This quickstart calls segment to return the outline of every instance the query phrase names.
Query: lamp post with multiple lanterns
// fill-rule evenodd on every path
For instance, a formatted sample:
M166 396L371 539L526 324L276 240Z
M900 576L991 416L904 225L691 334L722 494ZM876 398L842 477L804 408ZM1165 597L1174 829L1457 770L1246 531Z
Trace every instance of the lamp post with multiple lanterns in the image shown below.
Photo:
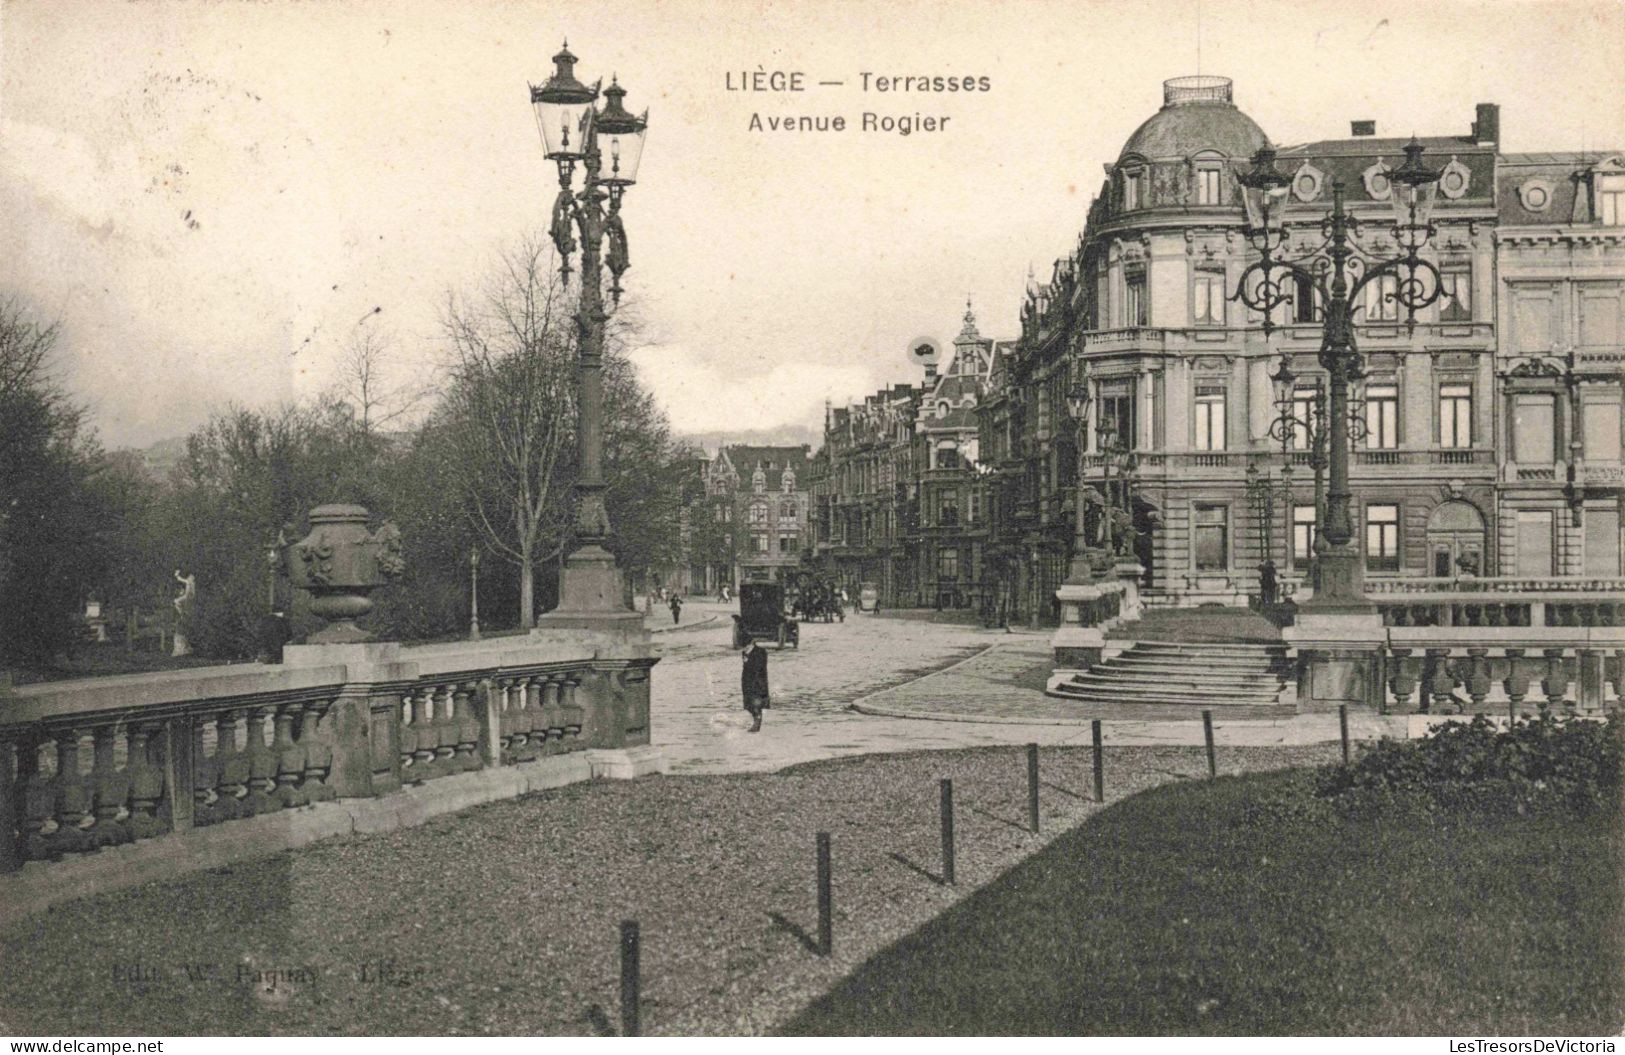
M1350 384L1362 375L1354 329L1353 306L1360 293L1387 276L1393 288L1376 287L1383 297L1407 309L1407 327L1414 328L1416 311L1436 301L1441 293L1439 269L1419 254L1435 230L1429 220L1439 173L1422 164L1423 147L1414 139L1404 148L1405 162L1386 173L1394 216L1390 230L1400 254L1379 258L1357 243L1363 223L1345 210L1342 183L1333 182L1333 209L1309 227L1320 243L1293 260L1284 255L1293 228L1285 218L1290 180L1275 168L1275 150L1265 147L1254 155L1251 169L1239 175L1248 217L1246 236L1260 257L1242 273L1234 297L1261 314L1266 339L1274 327L1273 313L1299 296L1314 296L1325 307L1319 359L1329 378L1325 424L1329 480L1324 509L1319 518L1319 582L1310 605L1320 614L1374 616L1375 609L1363 591L1363 572L1354 539L1349 478L1350 440ZM1284 354L1282 368L1290 375Z
M625 604L614 556L605 547L612 534L604 499L602 358L607 317L601 285L603 268L609 269L611 301L617 305L622 291L620 279L629 265L627 238L621 219L622 196L635 181L647 127L647 113L636 117L623 107L624 91L613 78L599 107L600 87L583 85L574 74L576 59L566 45L553 59L556 68L546 84L529 89L546 156L557 164L560 190L553 206L551 236L561 259L561 272L567 281L580 236L580 300L576 317L578 352L579 461L574 532L577 547L567 557L561 574L559 607L546 617L557 623L578 616L630 613ZM578 165L583 173L581 189L575 189L574 177Z

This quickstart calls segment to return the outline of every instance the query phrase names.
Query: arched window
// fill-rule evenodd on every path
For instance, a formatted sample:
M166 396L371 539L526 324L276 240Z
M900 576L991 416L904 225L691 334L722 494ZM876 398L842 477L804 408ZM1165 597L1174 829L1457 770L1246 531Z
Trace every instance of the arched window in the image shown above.
M797 503L792 499L786 499L780 503L780 517L784 519L794 519L797 515Z

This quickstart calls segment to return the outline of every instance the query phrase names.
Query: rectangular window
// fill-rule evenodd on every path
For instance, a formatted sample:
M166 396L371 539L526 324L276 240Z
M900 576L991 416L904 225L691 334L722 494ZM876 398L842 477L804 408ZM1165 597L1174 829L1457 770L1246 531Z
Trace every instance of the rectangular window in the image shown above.
M769 540L766 534L757 533L753 535L755 552L764 554L769 552Z
M1366 567L1373 571L1397 571L1399 567L1399 507L1395 505L1372 505L1366 505Z
M950 491L939 492L938 522L940 526L950 527L958 525L958 497L956 492Z
M1441 385L1439 401L1440 447L1450 449L1470 448L1472 444L1472 388L1470 384L1453 383Z
M1369 449L1393 449L1398 447L1398 430L1397 419L1398 407L1397 384L1369 384L1366 389L1365 402L1366 435L1365 446Z
M1584 574L1588 576L1611 577L1621 575L1620 548L1620 518L1617 506L1613 508L1589 508L1584 511L1583 532Z
M1205 505L1199 504L1194 507L1194 548L1195 566L1198 571L1222 571L1228 569L1228 507L1223 505Z
M976 523L980 521L981 505L981 497L980 492L973 490L970 496L969 505L969 522ZM1074 478L1076 473L1076 460L1074 459L1072 463Z
M1554 521L1551 511L1519 511L1516 515L1516 563L1518 576L1539 577L1549 576L1555 574L1554 555Z
M1101 384L1097 401L1099 416L1097 422L1097 443L1099 447L1112 446L1121 449L1134 449L1135 443L1134 398L1128 383Z
M1308 505L1297 505L1293 507L1293 558L1295 563L1301 565L1306 564L1313 556L1317 527L1317 510L1314 504Z
M1139 182L1140 172L1136 171L1125 171L1123 178L1123 211L1133 211L1139 208Z
M1514 402L1514 458L1516 462L1534 465L1540 464L1549 465L1555 461L1555 396L1545 393L1527 393L1516 396Z
M1390 274L1382 274L1365 287L1365 321L1369 323L1374 322L1391 322L1399 319L1399 306L1396 295L1397 291L1397 276Z
M1440 320L1445 321L1470 321L1472 317L1471 271L1460 268L1453 268L1442 273L1440 279Z
M958 580L959 556L957 548L949 548L938 550L938 578L942 581L954 581Z
M779 538L779 553L786 554L795 552L797 548L797 536L793 535L781 535Z
M1215 205L1220 204L1220 172L1214 168L1197 169L1196 176L1196 205Z
M1147 325L1146 293L1146 279L1143 272L1129 274L1125 280L1124 311L1123 326L1128 327L1143 327Z
M1313 282L1305 276L1294 276L1293 305L1293 321L1299 323L1312 323L1321 319L1321 309Z
M1596 190L1598 223L1614 226L1625 224L1625 177L1611 176L1598 176Z
M1223 325L1225 321L1225 278L1222 271L1210 270L1198 270L1195 274L1193 286L1193 316L1196 324Z
M1588 462L1615 463L1621 461L1621 409L1618 399L1614 398L1608 402L1587 401L1582 407L1584 450L1584 457Z
M1293 430L1290 447L1294 450L1309 450L1311 446L1311 429L1318 425L1319 404L1322 397L1321 389L1317 387L1295 388L1293 396Z
M1224 450L1226 446L1225 391L1224 387L1208 386L1197 386L1195 401L1195 429L1194 446L1196 450L1207 451Z

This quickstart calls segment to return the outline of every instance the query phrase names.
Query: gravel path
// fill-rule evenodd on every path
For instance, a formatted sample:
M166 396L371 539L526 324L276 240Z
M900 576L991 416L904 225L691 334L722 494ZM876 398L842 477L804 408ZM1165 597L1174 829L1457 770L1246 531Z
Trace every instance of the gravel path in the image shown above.
M0 933L0 1032L28 1034L588 1034L617 1028L617 923L635 917L642 923L646 1033L757 1034L770 1031L863 961L1100 808L1087 800L1092 777L1087 749L1045 749L1042 837L1025 831L1025 766L1019 748L855 757L765 773L590 783L478 808L407 831L343 839L260 861L62 905ZM1114 747L1107 750L1108 798L1206 773L1200 748ZM836 955L818 958L806 945L816 926L813 880L814 832L834 833ZM1220 749L1222 772L1331 761L1336 747ZM938 784L945 775L955 781L959 851L957 888L939 884Z

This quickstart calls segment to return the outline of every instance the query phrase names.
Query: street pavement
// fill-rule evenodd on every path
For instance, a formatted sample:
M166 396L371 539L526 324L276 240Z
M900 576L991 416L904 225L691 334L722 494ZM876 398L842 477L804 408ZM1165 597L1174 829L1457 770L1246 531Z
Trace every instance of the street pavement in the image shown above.
M699 600L683 609L683 624L672 629L669 619L654 640L664 656L652 673L652 742L663 749L671 772L687 774L773 771L792 765L851 755L1033 743L1080 745L1090 741L1089 721L1065 702L1011 682L1014 677L1046 662L1048 633L1020 633L853 614L843 623L802 623L800 649L768 647L772 705L759 733L751 733L740 695L740 656L731 648L731 606ZM1309 714L1287 721L1219 721L1214 732L1220 746L1292 745L1336 740L1339 735L1336 714ZM1202 744L1201 722L1108 721L1103 727L1106 744ZM1366 729L1351 718L1353 736L1378 735L1378 726Z

